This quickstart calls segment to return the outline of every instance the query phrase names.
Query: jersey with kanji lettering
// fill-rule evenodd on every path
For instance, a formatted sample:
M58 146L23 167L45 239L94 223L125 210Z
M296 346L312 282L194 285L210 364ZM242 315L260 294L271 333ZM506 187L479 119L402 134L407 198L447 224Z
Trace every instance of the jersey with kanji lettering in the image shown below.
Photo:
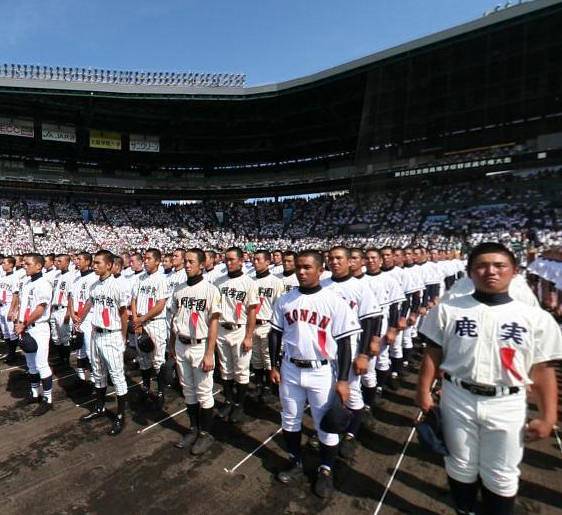
M24 283L20 292L19 321L24 322L28 321L35 308L41 304L45 304L45 308L42 315L33 323L49 322L50 313L52 294L52 287L49 281L42 276L42 274L38 274Z
M264 275L256 276L255 280L258 290L259 303L256 309L256 319L261 320L269 320L271 319L273 307L278 298L285 293L285 288L282 281L273 275L269 271Z
M70 293L70 297L72 298L73 308L74 312L80 317L81 317L83 309L87 301L90 297L90 292L93 285L98 279L98 278L93 271L90 270L86 272L79 272L79 275L72 286ZM85 320L91 320L91 311L85 318Z
M122 291L127 303L127 307L130 306L132 293L131 290L131 285L129 279L122 274L118 275L120 276L115 276L116 281L119 287Z
M321 281L322 288L334 292L346 301L359 320L375 317L382 314L381 308L378 304L372 291L364 282L358 280L351 276L341 279L332 277Z
M71 280L72 276L71 272L67 271L61 273L56 277L53 293L52 306L61 306L66 307L68 304L68 296L72 286Z
M103 280L99 278L92 286L89 299L92 304L90 312L92 315L92 325L96 327L112 330L120 330L122 327L119 309L123 307L127 307L127 298L126 293L114 277L111 275Z
M429 312L420 331L424 335L442 348L443 358L440 368L456 378L474 383L499 386L521 386L532 383L529 377L529 371L534 364L562 358L562 337L558 326L551 315L541 309L508 298L506 302L496 305L489 305L479 301L471 294L444 302Z
M187 275L184 268L179 269L181 270L173 270L166 276L167 280L169 293L170 295L168 299L166 307L169 309L171 308L172 295L175 289L181 284L185 283L187 280Z
M299 287L299 283L295 272L288 274L284 272L278 276L284 284L284 289L285 293L289 292L293 289Z
M357 316L339 294L324 288L319 288L310 293L302 293L298 288L280 297L274 308L271 324L273 329L282 332L282 348L286 357L304 360L335 360L337 355L337 340L347 337L352 337L362 332Z
M49 270L43 270L43 275L50 283L53 288L56 286L60 272L59 270L53 267Z
M221 295L221 323L227 323L245 325L247 322L247 310L249 306L260 304L255 281L246 275L241 275L234 277L227 275L222 277L215 283L219 290Z
M17 285L19 278L15 273L11 272L12 273L7 274L0 278L0 306L10 306L13 296L14 291L17 291Z
M207 338L210 321L213 314L221 313L221 297L218 288L203 278L195 284L183 283L176 288L172 296L170 312L174 314L172 325L175 334L185 338L195 339L194 340Z
M385 316L388 316L390 305L398 302L402 302L406 300L404 293L396 279L389 274L384 274L380 272L376 274L372 274L366 273L360 280L364 281L372 291Z
M143 272L139 277L133 296L136 302L136 307L137 315L142 316L149 312L156 304L160 300L169 298L171 292L169 292L166 277L158 271L153 273ZM165 310L162 310L159 314L151 320L162 319L166 317Z

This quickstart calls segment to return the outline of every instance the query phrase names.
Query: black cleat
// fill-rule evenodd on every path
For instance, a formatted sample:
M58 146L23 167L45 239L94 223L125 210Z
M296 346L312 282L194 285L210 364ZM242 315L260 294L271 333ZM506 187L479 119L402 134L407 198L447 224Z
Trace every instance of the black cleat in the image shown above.
M44 399L33 412L33 416L41 416L49 412L50 411L54 410L53 404L48 402Z
M88 422L95 419L103 417L106 415L106 411L105 407L101 407L103 408L97 408L93 410L93 411L86 415L82 416L80 420L84 422Z
M308 446L313 449L313 450L318 451L320 447L320 442L318 436L319 435L315 432L308 440Z
M236 405L235 403L229 417L229 421L235 424L239 424L247 422L251 419L245 414L243 409L241 405Z
M283 484L288 484L298 482L304 480L304 474L303 470L302 463L291 459L290 465L285 469L281 471L277 474L277 479Z
M206 432L200 432L196 440L191 449L191 454L197 456L201 455L208 451L213 445L215 440L213 436Z
M154 400L154 407L159 410L163 410L165 403L165 397L163 393L162 392L158 392L158 393Z
M383 395L384 395L384 391L382 387L376 387L375 395L372 407L370 408L376 407L380 407L384 405L385 401Z
M347 460L351 459L355 454L357 445L356 438L352 435L346 434L340 442L339 447L339 456Z
M112 422L112 426L108 432L109 436L115 436L121 433L123 429L125 422L125 420L123 416L116 415Z
M187 432L181 439L180 441L175 444L175 447L181 449L185 449L189 450L198 438L198 432L194 429L190 428Z
M25 403L29 405L34 404L40 404L42 399L42 396L32 397L34 396L28 395L25 400Z
M321 466L318 470L318 474L316 482L314 486L314 491L317 496L323 499L327 499L333 494L334 490L333 479L331 470Z
M396 376L392 375L389 379L388 382L388 386L391 390L396 391L400 388L400 378L397 374Z
M230 415L232 411L233 407L231 403L229 402L225 402L217 411L219 417L223 419L227 419Z

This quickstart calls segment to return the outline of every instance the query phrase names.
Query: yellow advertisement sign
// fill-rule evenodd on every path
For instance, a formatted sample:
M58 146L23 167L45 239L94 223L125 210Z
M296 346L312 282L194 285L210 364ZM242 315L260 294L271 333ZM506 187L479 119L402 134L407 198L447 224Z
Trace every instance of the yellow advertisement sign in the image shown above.
M114 150L121 150L121 134L116 132L110 132L94 130L90 130L90 147L95 148L107 149Z

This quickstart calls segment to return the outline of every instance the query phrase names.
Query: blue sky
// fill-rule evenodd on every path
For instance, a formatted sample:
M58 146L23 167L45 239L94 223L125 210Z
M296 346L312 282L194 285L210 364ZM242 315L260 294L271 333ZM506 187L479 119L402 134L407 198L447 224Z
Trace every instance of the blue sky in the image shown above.
M156 71L245 72L250 85L270 83L307 75L398 44L481 17L483 12L499 4L498 0L184 0L19 0L0 0L0 10L3 19L0 41L0 62Z

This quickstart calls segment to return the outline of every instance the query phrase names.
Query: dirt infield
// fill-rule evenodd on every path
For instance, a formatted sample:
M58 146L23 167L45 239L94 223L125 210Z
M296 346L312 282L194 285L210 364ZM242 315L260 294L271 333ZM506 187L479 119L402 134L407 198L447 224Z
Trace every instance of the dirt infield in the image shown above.
M34 408L23 404L27 383L23 367L0 365L0 510L2 514L174 514L306 514L397 513L428 514L452 513L444 471L440 459L426 453L413 435L398 469L397 464L410 434L417 411L413 402L415 375L409 374L400 390L389 393L373 428L361 428L359 452L352 463L338 462L335 469L336 495L326 503L313 495L309 479L293 487L283 486L274 479L274 474L285 462L277 409L248 401L248 410L256 419L237 428L216 419L215 428L216 444L207 454L197 459L173 446L188 425L185 411L164 420L185 407L178 392L171 393L164 413L145 408L139 403L138 372L129 371L130 401L127 424L123 433L115 438L107 436L110 419L102 419L86 424L79 422L79 417L88 412L90 394L76 387L73 370L61 370L57 362L52 361L57 380L54 387L55 410L38 419L30 415ZM527 446L523 468L518 509L520 513L547 514L562 513L562 453L554 438ZM308 447L305 453L305 470L310 477L318 464L318 456ZM307 415L304 435L310 435L311 421ZM380 500L393 474L393 480L381 505ZM108 409L114 409L114 396L108 396ZM218 384L216 399L222 400Z

